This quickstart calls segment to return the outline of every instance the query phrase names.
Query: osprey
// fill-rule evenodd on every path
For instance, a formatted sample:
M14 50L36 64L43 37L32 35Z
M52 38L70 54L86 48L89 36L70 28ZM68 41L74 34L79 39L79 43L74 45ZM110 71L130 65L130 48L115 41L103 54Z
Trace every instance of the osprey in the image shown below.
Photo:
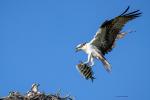
M38 94L40 94L38 87L41 85L39 84L33 83L30 91L27 92L27 96L29 97L33 97Z
M39 84L34 83L33 85L32 83L31 92L36 93L38 93L38 90Z
M102 24L96 33L96 34L93 39L89 42L84 43L77 45L76 50L77 51L81 51L81 50L88 54L88 60L84 63L87 64L90 66L93 66L94 64L94 58L98 59L99 60L103 63L105 69L109 72L111 71L111 66L104 56L106 54L111 51L114 47L114 45L116 41L117 40L124 37L127 32L121 32L122 29L126 23L138 17L143 13L139 12L141 10L132 11L134 12L127 13L129 9L129 5L126 10L123 13L116 17L110 20L107 20L104 22Z

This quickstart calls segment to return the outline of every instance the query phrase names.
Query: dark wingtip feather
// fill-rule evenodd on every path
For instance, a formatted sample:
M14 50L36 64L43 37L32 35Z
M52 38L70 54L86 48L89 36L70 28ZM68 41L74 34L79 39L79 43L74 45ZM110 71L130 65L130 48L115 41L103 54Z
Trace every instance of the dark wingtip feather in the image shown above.
M129 10L130 6L128 6L125 11L121 14L119 15L122 16L123 15Z
M143 13L139 12L141 10L137 10L132 12L131 12L124 15L125 16L129 16L132 15L130 16L134 15L138 15Z
M126 12L120 15L122 16L119 17L125 17L130 19L128 20L131 20L141 16L142 14L143 13L139 10L137 10L127 13L127 9Z
M123 16L128 17L130 17L128 18L134 19L141 16L142 14L143 13L139 12L141 10L137 10L137 11L132 12L125 15Z
M139 11L141 10L136 10L132 12L128 13L126 12L129 10L130 6L126 7L128 8L119 16L133 17L132 18L140 17L142 13L142 12Z
M135 17L133 18L140 17L142 13L139 13L131 16Z

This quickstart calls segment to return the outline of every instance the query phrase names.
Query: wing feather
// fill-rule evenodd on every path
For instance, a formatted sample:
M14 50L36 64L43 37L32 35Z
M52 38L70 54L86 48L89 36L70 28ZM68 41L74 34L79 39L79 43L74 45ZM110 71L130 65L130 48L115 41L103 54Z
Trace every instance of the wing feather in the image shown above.
M141 10L137 10L129 13L126 12L129 10L129 6L122 14L118 16L113 19L109 20L106 20L101 26L96 33L96 34L93 39L92 39L90 43L94 45L104 54L105 54L111 51L112 50L112 46L117 36L117 33L118 35L126 23L138 17L143 13L139 12Z

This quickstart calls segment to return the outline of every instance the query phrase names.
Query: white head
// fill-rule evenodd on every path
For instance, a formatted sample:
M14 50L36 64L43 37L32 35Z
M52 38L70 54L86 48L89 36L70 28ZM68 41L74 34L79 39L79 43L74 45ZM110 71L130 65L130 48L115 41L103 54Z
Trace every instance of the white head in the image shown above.
M39 85L39 84L34 83L33 85L32 83L32 90L34 88L38 89Z
M83 50L83 48L86 44L86 42L84 43L82 43L76 46L76 52Z

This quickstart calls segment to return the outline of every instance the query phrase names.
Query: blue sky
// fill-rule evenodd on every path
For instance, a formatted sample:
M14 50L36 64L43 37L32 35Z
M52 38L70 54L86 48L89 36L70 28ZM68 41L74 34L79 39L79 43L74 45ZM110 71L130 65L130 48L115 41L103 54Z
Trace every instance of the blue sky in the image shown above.
M148 32L150 24L150 19L149 21L150 14L149 9L150 9L148 0L128 0L124 1L120 0L1 0L0 3L0 64L1 71L0 76L0 96L6 96L10 90L15 90L24 93L30 89L31 84L35 82L41 84L40 89L42 91L55 93L58 89L62 89L62 94L70 94L76 98L76 100L149 100L150 98L150 58L150 38L149 40L150 35ZM93 69L95 73L96 80L93 83L84 79L76 69L75 65L79 63L79 60L86 60L87 55L83 52L75 53L74 49L77 44L87 41L90 41L101 23L107 19L110 19L120 14L129 4L131 7L130 11L139 9L143 12L143 16L127 24L123 30L136 30L136 32L129 34L123 39L117 42L116 48L110 53L106 57L113 67L111 75L107 73L100 62L96 61L96 65ZM115 96L129 96L126 98L118 98Z

